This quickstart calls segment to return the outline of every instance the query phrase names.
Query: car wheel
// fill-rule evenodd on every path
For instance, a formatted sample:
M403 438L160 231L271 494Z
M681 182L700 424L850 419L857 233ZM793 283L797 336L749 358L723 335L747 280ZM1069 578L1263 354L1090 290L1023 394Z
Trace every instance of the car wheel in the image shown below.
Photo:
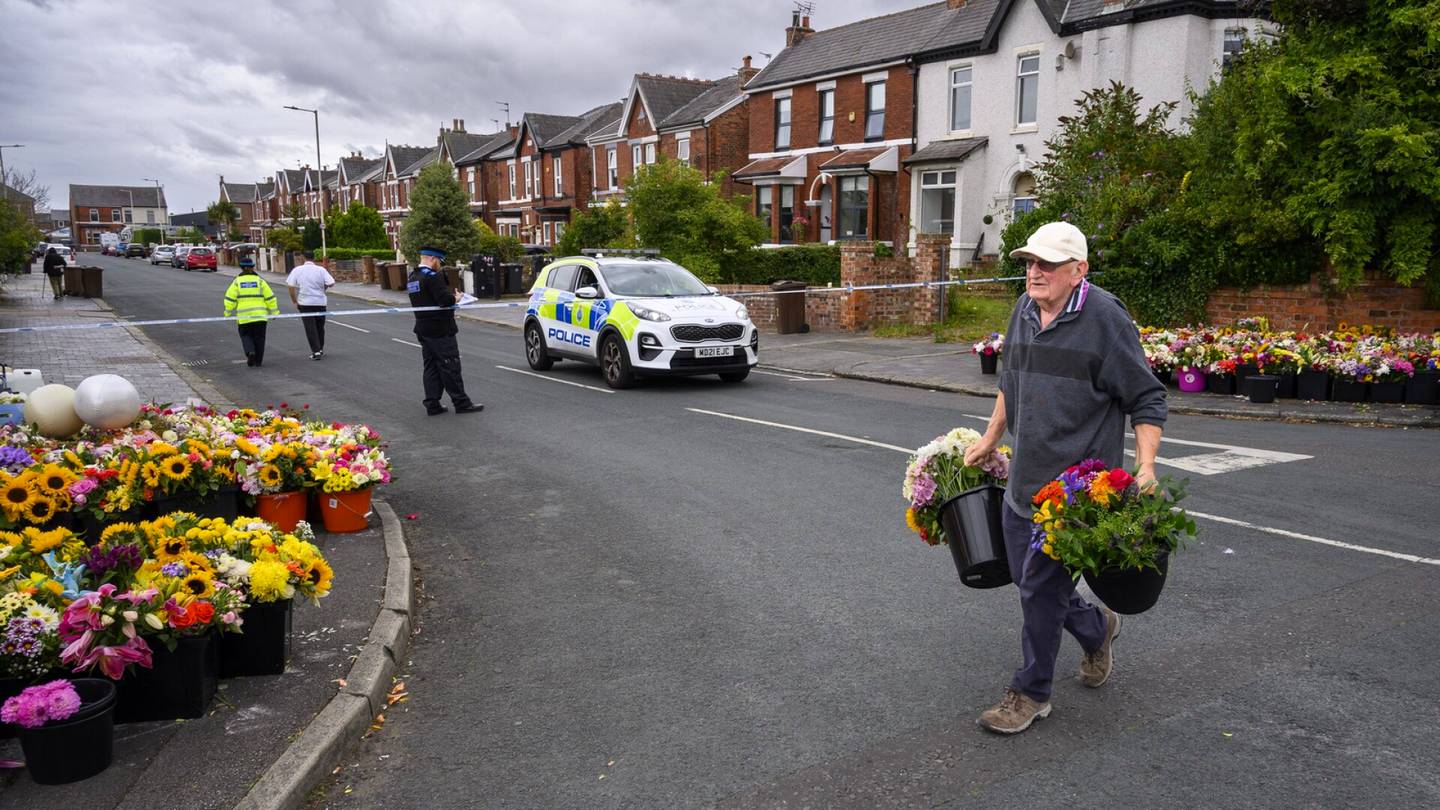
M750 370L748 368L743 370L728 372L723 372L718 375L722 381L729 383L735 383L743 381L749 376Z
M553 367L554 361L549 355L541 329L538 323L532 321L525 329L525 346L527 362L532 369L538 371L546 371Z
M602 370L607 385L614 389L625 389L633 386L635 378L628 354L620 335L612 333L605 338L601 347L600 357Z

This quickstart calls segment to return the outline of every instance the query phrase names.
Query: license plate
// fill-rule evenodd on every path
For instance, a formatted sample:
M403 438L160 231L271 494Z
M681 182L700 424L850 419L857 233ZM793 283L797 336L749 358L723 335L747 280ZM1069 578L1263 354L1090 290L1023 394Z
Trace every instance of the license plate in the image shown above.
M727 346L719 347L702 347L694 349L696 358L727 357L733 356L733 347Z

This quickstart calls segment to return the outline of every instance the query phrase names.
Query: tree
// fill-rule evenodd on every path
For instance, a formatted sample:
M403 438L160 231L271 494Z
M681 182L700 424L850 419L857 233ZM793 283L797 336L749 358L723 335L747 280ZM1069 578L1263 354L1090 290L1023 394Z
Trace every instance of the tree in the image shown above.
M209 221L221 226L220 230L228 236L234 229L234 224L240 219L240 213L237 207L231 202L227 200L220 200L207 207L206 211Z
M300 233L291 228L282 226L271 229L265 233L266 245L284 251L297 251L303 249L303 240Z
M307 217L306 206L297 200L292 200L283 207L282 216L289 220L290 228L297 228L301 227L301 220Z
M639 169L626 185L628 209L635 239L641 246L658 248L668 257L683 264L704 279L715 279L720 272L721 256L760 244L768 234L764 224L747 210L744 197L729 201L719 195L719 183L707 183L702 173L685 162L665 159Z
M142 245L161 244L163 237L163 231L158 228L138 228L133 231L131 241Z
M479 237L479 245L476 252L495 254L501 263L515 262L525 255L524 245L518 238L508 235L498 235L481 220L475 220L475 227Z
M556 253L560 255L577 255L585 248L616 247L632 246L626 244L629 221L624 207L612 198L604 207L577 210L556 246Z
M335 239L335 246L356 249L388 249L391 245L390 240L385 230L383 219L376 210L359 203L352 203L346 211L337 215L333 221L327 218L327 225L332 225Z
M1426 283L1434 298L1440 295L1440 225L1434 213L1440 206L1440 87L1435 66L1440 44L1440 2L1433 0L1350 3L1337 0L1275 0L1272 11L1283 32L1273 43L1253 42L1199 102L1192 124L1195 144L1193 172L1186 196L1193 196L1196 222L1215 231L1216 241L1244 245L1242 282L1271 281L1276 261L1290 273L1317 269L1319 256L1333 268L1335 281L1341 289L1359 280L1365 269L1383 270L1402 284Z
M18 274L26 271L33 247L43 238L43 234L31 222L31 212L22 210L18 200L12 202L0 199L0 273L9 274Z
M49 187L39 182L37 173L33 170L27 175L13 168L7 168L4 177L0 177L0 182L12 189L28 196L34 200L34 207L36 212L48 212L49 204ZM31 212L22 212L27 214Z
M411 206L410 214L403 223L400 234L400 250L410 263L418 263L418 250L423 245L431 245L444 250L454 261L466 261L479 250L480 236L469 213L467 198L447 164L437 163L423 169L418 177L410 200Z

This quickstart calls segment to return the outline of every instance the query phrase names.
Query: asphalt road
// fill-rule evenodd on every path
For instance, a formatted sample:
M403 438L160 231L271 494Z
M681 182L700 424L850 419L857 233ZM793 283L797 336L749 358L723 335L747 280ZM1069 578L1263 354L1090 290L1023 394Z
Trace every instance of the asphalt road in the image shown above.
M1177 559L1159 607L1126 623L1112 682L1092 692L1075 679L1080 652L1072 640L1062 648L1052 717L1018 738L995 738L975 728L974 716L998 699L1019 657L1015 590L975 591L960 586L945 548L927 548L903 527L903 452L956 425L980 427L991 401L862 382L761 373L736 386L705 378L655 382L609 394L596 370L568 362L539 377L500 368L526 369L519 332L465 322L460 331L466 382L483 415L425 417L420 401L420 358L404 314L331 319L325 359L311 363L298 321L272 323L264 369L245 368L233 325L148 327L145 332L239 403L310 403L317 416L369 422L388 437L399 476L383 495L404 515L426 598L405 679L412 698L389 713L383 731L366 740L317 806L553 808L1048 806L1192 807L1440 806L1440 695L1435 649L1440 637L1440 566L1387 554L1438 558L1433 474L1440 436L1432 432L1172 417L1161 454L1191 478L1191 510L1252 525L1202 520L1200 540ZM226 279L104 258L107 299L122 315L145 318L218 313Z

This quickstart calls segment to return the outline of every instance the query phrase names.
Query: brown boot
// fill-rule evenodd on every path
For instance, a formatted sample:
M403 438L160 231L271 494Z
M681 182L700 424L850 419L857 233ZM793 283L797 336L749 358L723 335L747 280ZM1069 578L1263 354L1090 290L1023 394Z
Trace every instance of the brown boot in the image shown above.
M1086 687L1097 688L1106 683L1113 670L1113 643L1120 633L1121 621L1120 615L1108 609L1102 607L1107 619L1107 635L1102 645L1096 652L1084 655L1080 668L1080 680Z
M1004 697L998 705L982 713L977 720L978 724L989 731L1001 734L1014 734L1025 731L1037 719L1043 719L1050 714L1052 707L1049 702L1039 703L1008 686Z

